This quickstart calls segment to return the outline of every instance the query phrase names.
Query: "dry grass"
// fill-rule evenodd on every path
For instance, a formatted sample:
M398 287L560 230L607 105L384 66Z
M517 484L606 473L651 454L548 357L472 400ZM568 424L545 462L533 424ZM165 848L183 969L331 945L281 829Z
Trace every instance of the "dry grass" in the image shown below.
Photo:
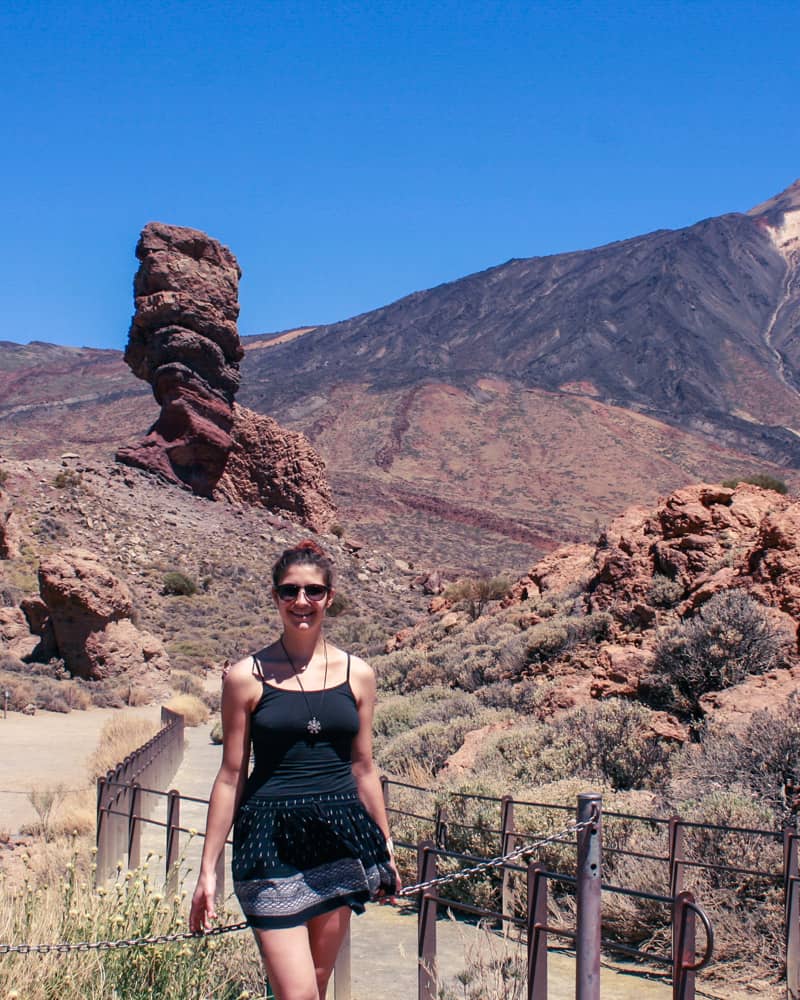
M93 781L99 776L103 776L121 762L131 753L150 740L160 728L158 724L142 717L127 717L108 720L101 732L97 749L88 757L87 765L89 772L89 779Z
M263 979L250 938L230 935L223 939L208 939L132 949L83 952L71 955L7 956L0 963L0 997L39 1000L148 1000L155 998L214 997L221 1000L263 995ZM145 866L133 872L119 872L114 882L95 891L92 887L93 866L91 851L75 842L57 841L24 858L22 878L13 880L0 875L0 941L35 943L97 941L186 931L185 894L182 888L169 897Z
M185 725L191 727L199 726L207 721L210 715L209 707L197 696L190 694L180 694L172 697L169 701L165 703L165 707L174 712L183 716Z

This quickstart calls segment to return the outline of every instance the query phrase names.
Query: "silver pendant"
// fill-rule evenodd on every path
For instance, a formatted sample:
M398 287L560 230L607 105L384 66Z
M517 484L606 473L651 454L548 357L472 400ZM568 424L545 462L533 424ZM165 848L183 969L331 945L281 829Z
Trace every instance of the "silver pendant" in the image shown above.
M315 717L310 718L307 724L307 729L310 734L316 735L320 733L322 729L322 726L319 720Z

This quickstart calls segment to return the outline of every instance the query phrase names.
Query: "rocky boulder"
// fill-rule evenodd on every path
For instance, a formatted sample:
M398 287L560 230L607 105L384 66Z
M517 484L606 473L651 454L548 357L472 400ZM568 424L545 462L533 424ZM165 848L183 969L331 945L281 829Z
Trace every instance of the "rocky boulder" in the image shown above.
M0 559L14 559L19 557L19 531L15 514L9 497L5 494L0 492Z
M224 472L213 495L230 501L264 506L283 513L318 532L327 530L335 519L336 509L325 473L325 464L303 434L282 428L274 419L234 405L232 433L233 444Z
M31 634L24 614L19 608L9 607L0 607L0 652L22 660L30 656L38 644L38 638Z
M47 608L48 618L41 628L50 629L58 652L73 675L89 679L101 679L129 670L135 666L168 667L168 660L158 640L136 629L130 620L133 609L132 595L126 584L115 577L93 553L78 548L43 558L39 571L40 596Z

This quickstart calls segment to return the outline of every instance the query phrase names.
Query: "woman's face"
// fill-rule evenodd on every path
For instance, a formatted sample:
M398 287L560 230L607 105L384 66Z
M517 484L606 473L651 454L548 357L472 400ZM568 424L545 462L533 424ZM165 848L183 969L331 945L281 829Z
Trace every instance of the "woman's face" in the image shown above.
M320 627L334 592L327 588L323 571L319 567L308 564L296 564L289 567L280 580L278 586L273 588L273 594L284 628L300 632L309 631ZM306 592L306 587L311 588L326 588L326 592L317 599L311 599ZM281 593L284 587L296 589L296 596Z

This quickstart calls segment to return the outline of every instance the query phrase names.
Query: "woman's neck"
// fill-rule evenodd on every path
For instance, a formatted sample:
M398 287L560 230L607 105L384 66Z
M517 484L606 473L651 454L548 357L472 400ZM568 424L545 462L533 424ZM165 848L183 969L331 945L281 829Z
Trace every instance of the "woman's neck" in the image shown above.
M320 631L314 634L289 636L284 632L281 636L279 641L284 653L289 657L291 666L296 670L301 670L309 664L317 652L322 652L326 640Z

